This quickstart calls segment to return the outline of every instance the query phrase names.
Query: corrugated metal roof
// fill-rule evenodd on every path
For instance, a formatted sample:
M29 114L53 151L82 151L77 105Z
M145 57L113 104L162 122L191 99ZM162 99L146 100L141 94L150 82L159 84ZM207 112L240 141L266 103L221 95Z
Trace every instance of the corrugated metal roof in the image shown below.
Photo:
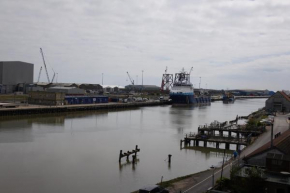
M279 150L285 154L288 155L290 155L290 130L288 130L286 131L278 137L274 139L273 140L273 148L275 148ZM271 141L269 141L269 142L257 149L248 155L247 154L246 159L248 159L249 158L267 151L267 150L271 149Z
M46 90L49 90L54 89L67 90L76 89L76 87L61 87L57 86L55 87L51 87Z

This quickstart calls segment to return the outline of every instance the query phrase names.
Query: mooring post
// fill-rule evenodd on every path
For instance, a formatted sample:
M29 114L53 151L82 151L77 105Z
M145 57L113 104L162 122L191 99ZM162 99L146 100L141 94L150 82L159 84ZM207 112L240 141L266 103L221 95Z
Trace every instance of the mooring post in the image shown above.
M230 144L228 143L225 144L225 149L229 150L230 146Z
M136 156L134 155L132 155L133 161L132 159L133 164L135 164L136 158Z
M237 143L236 150L238 151L240 149L240 145L238 144Z
M120 150L119 158L119 162L121 162L122 154L122 150Z
M171 163L171 159L172 155L170 153L168 156L168 163Z
M135 150L135 157L137 157L138 145L136 145Z
M216 149L219 149L219 142L216 142Z

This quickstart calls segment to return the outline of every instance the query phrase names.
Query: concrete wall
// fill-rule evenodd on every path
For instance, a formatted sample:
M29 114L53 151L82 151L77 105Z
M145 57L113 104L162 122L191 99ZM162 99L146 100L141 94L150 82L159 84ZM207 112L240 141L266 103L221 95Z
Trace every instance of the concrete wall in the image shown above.
M15 61L9 61L5 62L0 62L0 84L5 85L15 85L19 83L33 83L34 65L30 63Z

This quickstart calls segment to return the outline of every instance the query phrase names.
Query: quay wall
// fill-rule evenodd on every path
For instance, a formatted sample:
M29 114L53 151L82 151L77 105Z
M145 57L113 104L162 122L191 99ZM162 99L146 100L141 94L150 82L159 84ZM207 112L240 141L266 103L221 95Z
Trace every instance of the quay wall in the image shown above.
M91 104L73 105L51 106L29 106L13 108L6 108L0 109L0 117L3 116L12 116L37 114L54 113L66 112L83 111L90 111L116 109L122 109L139 107L148 106L154 106L170 104L170 102L166 101L155 101L153 102L145 102L123 103L107 103Z

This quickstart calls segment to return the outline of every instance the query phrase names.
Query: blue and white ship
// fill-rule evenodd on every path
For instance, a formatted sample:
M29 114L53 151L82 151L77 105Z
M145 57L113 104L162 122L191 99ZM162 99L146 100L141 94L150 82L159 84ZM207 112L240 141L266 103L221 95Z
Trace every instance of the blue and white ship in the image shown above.
M187 73L184 69L179 73L177 73L176 72L174 81L173 86L170 92L170 99L172 100L172 104L210 104L211 101L209 96L208 96L201 94L199 96L195 96L194 91L194 89L192 84L190 81L190 73Z

